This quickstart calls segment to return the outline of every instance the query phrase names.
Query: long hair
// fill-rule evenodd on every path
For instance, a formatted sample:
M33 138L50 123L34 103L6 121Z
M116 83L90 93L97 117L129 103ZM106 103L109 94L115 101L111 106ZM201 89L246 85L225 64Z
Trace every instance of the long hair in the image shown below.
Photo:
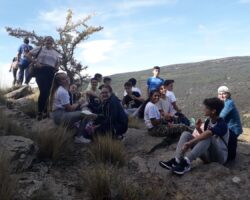
M138 117L142 119L144 118L144 111L147 104L151 99L151 98L155 92L159 92L159 89L155 89L155 90L150 91L148 99L142 104L138 112Z
M52 111L54 99L55 93L59 86L61 86L60 75L64 74L66 73L60 72L58 73L56 73L53 79L52 86L50 91L49 102L49 109L47 110Z

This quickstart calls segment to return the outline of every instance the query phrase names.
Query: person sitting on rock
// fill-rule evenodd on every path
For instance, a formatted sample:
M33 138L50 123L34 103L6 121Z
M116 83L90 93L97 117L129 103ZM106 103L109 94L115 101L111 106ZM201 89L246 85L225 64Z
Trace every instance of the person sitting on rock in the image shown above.
M112 79L109 77L104 77L103 79L103 83L104 84L100 85L101 86L97 89L101 90L103 86L111 86Z
M100 100L99 98L100 94L100 90L98 88L98 80L96 78L92 78L90 82L91 86L89 89L85 90L86 99L88 103L88 108L94 113L96 113L100 104Z
M229 130L229 134L228 151L228 161L233 160L235 160L236 156L237 144L238 136L243 133L241 122L239 113L235 104L231 97L231 94L229 88L225 86L220 86L218 89L218 98L224 101L224 107L220 114L220 117L224 119L228 126Z
M190 128L182 124L169 124L167 121L165 116L161 116L161 115L157 106L156 105L159 100L160 94L158 90L152 90L149 95L149 99L145 102L147 102L145 108L142 105L142 109L144 109L144 118L145 124L147 128L150 135L152 136L165 137L165 136L171 138L178 138L183 131L192 131Z
M160 85L162 85L164 81L163 79L159 77L160 73L160 67L158 66L154 66L153 69L153 77L148 78L147 83L147 91L149 96L150 91L154 91L153 90L159 89Z
M184 124L188 126L190 125L190 122L186 116L182 113L181 109L177 106L175 94L174 95L173 88L174 80L165 80L164 82L164 86L166 90L167 90L166 95L170 100L171 104L171 110L170 112L173 117L173 123L178 124Z
M79 100L81 95L77 92L77 85L73 83L74 84L70 84L69 90L70 102L71 105L77 102L77 100Z
M132 115L142 104L144 101L144 100L141 96L139 92L134 91L133 93L132 88L132 84L131 82L127 82L124 84L124 88L127 94L123 99L122 102L123 108L124 106L125 111L128 115Z
M205 163L212 162L217 162L223 164L227 161L228 151L228 143L229 133L226 122L221 118L219 116L224 106L224 102L217 98L208 98L203 101L204 107L204 115L209 118L205 122L203 131L201 127L203 121L199 118L196 122L196 130L199 134L194 135L189 132L183 132L179 140L175 153L175 157L167 161L160 161L159 163L162 167L172 171L176 174L182 175L183 174L191 169L191 162L197 158L201 158Z
M76 122L78 122L83 119L82 113L79 109L84 102L81 100L71 105L70 102L69 90L70 80L66 73L57 73L54 78L53 81L50 95L49 100L49 109L52 113L52 117L55 123L55 124L59 125L63 124L70 128L73 127ZM89 143L90 141L80 134L83 133L79 130L78 134L75 138L75 142L78 143Z
M96 120L94 121L95 129L95 133L103 134L112 133L113 137L117 139L122 139L128 128L128 118L122 107L120 102L118 98L113 94L112 89L110 86L103 86L102 88L100 98L101 96L101 109L97 116L96 115Z
M136 92L140 94L141 95L142 95L141 90L137 87L136 86L137 80L135 78L131 78L126 82L131 82L132 86L132 92ZM127 94L126 90L124 90L124 96L128 95Z
M166 95L166 91L167 91L163 84L162 84L159 89L160 96L159 100L156 104L156 105L158 108L161 114L161 116L165 117L167 121L172 121L173 117L173 114L170 112L172 111L171 106L172 106L170 100Z

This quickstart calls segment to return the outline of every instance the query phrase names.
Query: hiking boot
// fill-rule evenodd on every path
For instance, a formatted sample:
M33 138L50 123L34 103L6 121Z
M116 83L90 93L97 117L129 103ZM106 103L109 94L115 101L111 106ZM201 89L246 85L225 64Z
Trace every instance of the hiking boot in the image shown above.
M36 117L37 120L40 121L43 119L43 113L39 112Z
M166 161L159 161L159 165L164 168L170 170L172 170L174 166L175 167L177 164L179 163L177 163L175 158L170 159L172 160Z
M74 138L74 142L77 143L82 143L86 144L91 143L91 140L83 137L84 136L77 136Z
M173 166L172 170L175 174L182 175L187 172L191 170L191 166L185 158L181 160L181 162L174 167Z

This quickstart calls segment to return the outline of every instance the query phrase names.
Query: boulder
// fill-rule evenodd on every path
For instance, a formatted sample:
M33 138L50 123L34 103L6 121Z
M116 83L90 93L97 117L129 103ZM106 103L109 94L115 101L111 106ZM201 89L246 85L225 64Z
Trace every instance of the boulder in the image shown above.
M0 136L0 152L2 152L6 153L6 154L10 160L11 165L10 167L12 171L22 171L30 167L33 161L36 157L36 156L38 149L37 147L31 139L25 138L21 136Z
M5 97L8 99L18 99L22 97L26 96L32 93L32 91L30 87L31 86L26 85L24 86L23 86L20 88L9 93L5 94Z

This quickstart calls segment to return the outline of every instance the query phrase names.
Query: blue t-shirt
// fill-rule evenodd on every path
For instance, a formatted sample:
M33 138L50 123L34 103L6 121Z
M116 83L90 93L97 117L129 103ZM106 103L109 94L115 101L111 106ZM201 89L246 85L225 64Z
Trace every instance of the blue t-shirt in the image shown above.
M157 77L150 77L149 79L148 77L147 84L149 92L153 90L158 89L164 82L165 81L161 78Z
M18 49L18 53L21 54L21 58L19 63L20 65L27 64L29 62L27 58L26 57L27 53L31 50L33 49L32 46L29 45L24 43L24 44L21 45Z

